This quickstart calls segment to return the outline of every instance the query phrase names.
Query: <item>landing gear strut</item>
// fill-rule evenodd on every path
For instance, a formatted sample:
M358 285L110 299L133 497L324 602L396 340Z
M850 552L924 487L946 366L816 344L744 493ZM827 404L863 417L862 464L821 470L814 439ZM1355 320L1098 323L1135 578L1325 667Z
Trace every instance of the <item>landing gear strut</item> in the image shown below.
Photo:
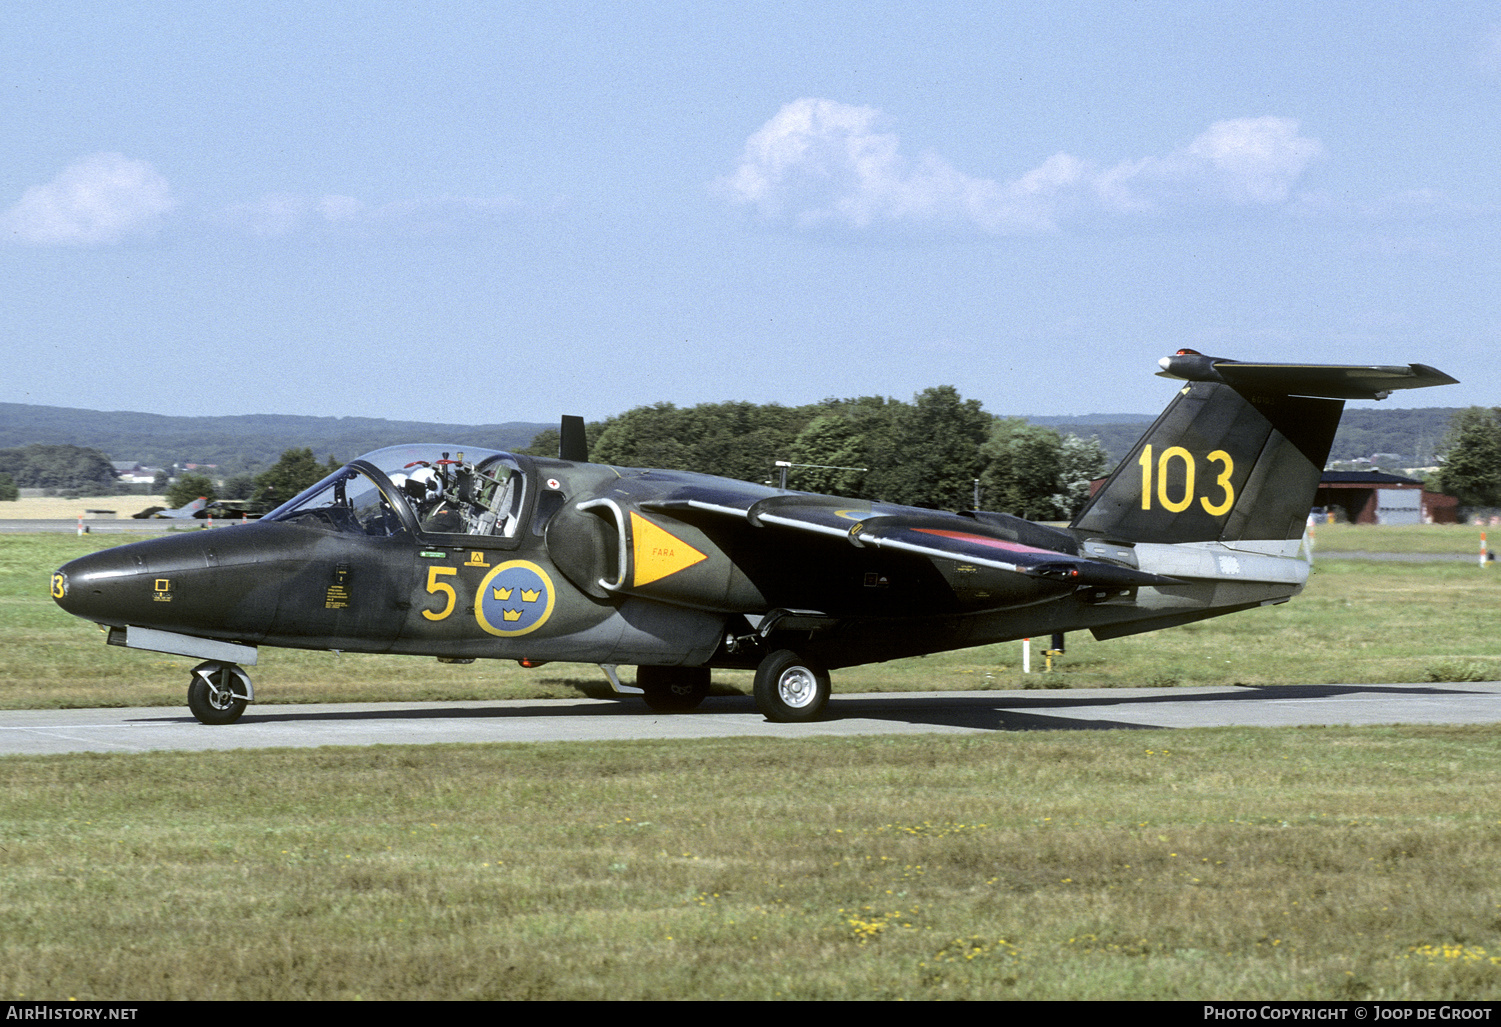
M253 688L247 673L236 664L207 661L194 668L188 690L188 707L199 721L207 725L221 725L233 723L242 715L248 702L253 700Z
M776 722L806 722L816 720L824 711L831 693L830 676L818 665L789 650L777 650L763 659L755 672L754 693L758 708L767 719Z
M637 670L636 685L642 689L644 701L654 710L665 712L682 712L696 708L709 693L710 683L710 670L706 667L681 667L639 666Z

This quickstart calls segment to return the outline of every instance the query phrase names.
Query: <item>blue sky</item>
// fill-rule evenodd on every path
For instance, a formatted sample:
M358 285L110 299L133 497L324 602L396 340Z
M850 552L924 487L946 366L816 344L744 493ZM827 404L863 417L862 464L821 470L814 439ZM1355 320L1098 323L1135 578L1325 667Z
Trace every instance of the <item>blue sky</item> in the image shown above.
M651 402L811 402L828 396L895 395L949 383L1002 416L1157 410L1171 394L1154 361L1182 346L1242 360L1434 364L1464 384L1394 397L1393 406L1501 404L1493 366L1501 335L1501 5L1476 3L883 3L263 3L24 2L0 7L0 334L8 359L0 401L177 414L298 413L480 423L606 415Z

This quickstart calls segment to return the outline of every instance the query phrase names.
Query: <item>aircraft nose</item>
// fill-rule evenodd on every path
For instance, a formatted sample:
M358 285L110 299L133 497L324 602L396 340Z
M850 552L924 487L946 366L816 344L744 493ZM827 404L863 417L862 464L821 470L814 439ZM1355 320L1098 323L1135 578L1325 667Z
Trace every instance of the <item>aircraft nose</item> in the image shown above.
M55 602L68 613L101 623L124 622L120 616L126 599L136 590L132 588L147 572L143 561L126 551L128 546L91 554L71 561L53 572L50 581L50 593Z
M49 584L50 593L59 607L73 615L110 627L134 627L191 633L209 633L222 638L249 638L263 633L277 611L279 578L263 574L265 550L278 550L274 539L268 544L266 532L253 525L213 531L192 532L136 542L79 557L54 571Z

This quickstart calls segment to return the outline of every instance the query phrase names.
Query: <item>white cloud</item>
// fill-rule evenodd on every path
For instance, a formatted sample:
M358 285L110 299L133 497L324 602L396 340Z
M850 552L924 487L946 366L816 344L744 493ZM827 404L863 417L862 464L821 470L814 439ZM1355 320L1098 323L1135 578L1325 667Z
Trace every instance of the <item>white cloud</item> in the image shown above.
M98 153L79 159L46 184L28 188L17 203L0 215L0 238L35 246L82 246L114 244L155 233L178 204L166 180L147 162L129 159L117 153ZM198 215L199 223L262 239L304 235L332 238L442 238L482 231L512 220L523 205L511 197L442 196L371 204L350 196L332 194L313 196L280 191Z
M1103 174L1113 186L1134 192L1138 202L1154 206L1190 202L1275 205L1285 202L1309 163L1324 152L1320 142L1300 135L1297 121L1274 116L1217 121L1185 147L1165 156L1121 165Z
M304 228L313 212L314 204L307 197L284 193L267 194L256 201L231 204L210 221L263 238L284 236Z
M49 183L28 188L19 201L0 217L0 231L11 240L33 245L98 245L118 243L128 238L152 234L160 227L163 217L176 206L167 181L146 162L129 159L120 154L107 152L88 155L68 167Z
M1275 205L1287 202L1308 164L1323 152L1319 141L1300 135L1297 121L1269 116L1216 122L1187 145L1164 156L1146 157L1105 168L1061 152L1010 181L969 176L931 152L914 160L903 157L898 136L878 131L880 111L812 97L788 104L747 140L738 169L714 185L734 203L753 207L769 220L786 220L803 227L831 222L861 229L878 224L912 227L956 224L996 235L1048 231L1065 218L1091 212L1135 216L1207 205Z
M511 198L438 197L371 205L351 196L331 194L317 197L276 192L255 201L230 205L209 219L213 223L262 238L282 237L302 233L327 236L367 238L383 235L414 237L436 237L457 235L499 223L520 209L520 204Z

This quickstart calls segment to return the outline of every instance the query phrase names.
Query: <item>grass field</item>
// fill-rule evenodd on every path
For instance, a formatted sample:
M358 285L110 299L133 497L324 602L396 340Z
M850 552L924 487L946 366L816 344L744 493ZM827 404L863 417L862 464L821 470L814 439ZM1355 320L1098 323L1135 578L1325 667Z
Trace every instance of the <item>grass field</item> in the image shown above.
M456 745L0 758L0 999L329 998L549 998L1501 999L1501 746L1492 727L1004 732L989 735L476 746ZM1501 679L1496 610L1501 573L1466 563L1393 564L1320 557L1307 592L1288 605L1097 645L1080 633L1054 675L1020 675L1016 643L838 673L839 690ZM99 536L0 536L0 688L8 707L181 703L190 661L104 646L97 631L57 610L46 595L47 572L73 555L116 542ZM267 651L255 678L267 702L575 695L600 688L594 668L447 667L428 660ZM717 687L746 690L744 676L726 675Z
M227 753L4 758L0 796L0 999L915 998L1501 999L1501 751L1490 728L1399 728L995 733L990 736L348 748Z
M1332 524L1316 526L1313 533L1316 553L1352 552L1357 551L1395 553L1461 554L1478 558L1482 532L1492 550L1501 544L1501 527L1484 528L1472 525L1430 525L1396 526Z
M0 519L72 519L87 516L87 511L98 509L115 510L117 519L129 519L134 514L152 506L161 507L169 505L163 496L133 496L92 497L69 499L54 497L27 497L11 502L0 503Z

